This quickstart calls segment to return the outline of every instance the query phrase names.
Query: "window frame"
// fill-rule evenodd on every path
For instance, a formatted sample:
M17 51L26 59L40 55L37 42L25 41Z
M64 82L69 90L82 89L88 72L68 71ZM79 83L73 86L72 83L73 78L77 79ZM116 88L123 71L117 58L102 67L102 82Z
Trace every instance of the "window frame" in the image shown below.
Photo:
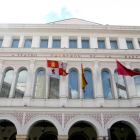
M84 49L90 49L90 40L88 39L81 39L81 48ZM82 43L84 41L88 42L89 46L89 48L83 48Z
M25 37L24 40L23 48L29 48L27 49L32 48L33 39L30 37ZM25 47L25 44L26 40L31 40L31 47Z
M103 86L102 73L104 71L108 72L108 73L110 77L110 86L112 94L112 98L107 98L105 99L105 96L104 99L107 100L111 100L115 99L115 96L113 88L113 82L111 74L111 71L107 68L102 68L101 71L101 78L102 84L103 96L104 96L104 90Z
M16 38L13 38L11 46L11 48L18 48L19 46L20 39ZM13 43L16 39L17 42L18 39L19 43L18 41L18 46L17 47L13 47Z
M110 40L110 43L111 49L118 50L119 49L118 45L118 41L116 40ZM112 42L116 42L117 46L117 48L116 49L112 48L111 43Z
M40 47L38 48L44 49L42 48L47 49L48 47L49 40L46 38L45 40L45 38L41 38L40 43ZM41 47L41 42L43 41L47 41L47 47Z
M79 72L77 68L70 68L69 73L68 71L69 75L68 80L69 78L68 83L68 98L71 99L75 99L73 100L80 99L80 93L79 80L80 82L79 77ZM70 98L70 91L69 93L70 85L70 72L72 71L76 71L77 72L77 76L78 80L77 78L78 84L78 98Z
M134 43L132 39L126 39L126 45L128 50L134 50L135 48L134 47ZM132 47L134 48L130 49L128 47L127 42L131 42L132 43Z
M99 49L106 49L106 41L103 37L103 39L97 39L98 50ZM104 42L105 46L105 48L99 48L99 46L98 42L102 42L100 41Z
M46 69L44 67L40 67L36 69L35 74L34 86L34 90L32 91L34 91L33 94L33 99L46 99ZM37 75L39 71L45 71L45 76L44 89L43 98L36 98L35 95L36 89Z
M4 47L2 46L3 44L3 38L0 38L0 41L2 41L0 48Z
M69 48L72 49L77 49L78 48L78 44L77 39L69 39ZM76 48L70 48L70 41L76 41Z
M61 47L61 39L57 38L53 38L52 43L52 48L56 49L60 49ZM54 45L54 41L60 41L60 48L55 48Z

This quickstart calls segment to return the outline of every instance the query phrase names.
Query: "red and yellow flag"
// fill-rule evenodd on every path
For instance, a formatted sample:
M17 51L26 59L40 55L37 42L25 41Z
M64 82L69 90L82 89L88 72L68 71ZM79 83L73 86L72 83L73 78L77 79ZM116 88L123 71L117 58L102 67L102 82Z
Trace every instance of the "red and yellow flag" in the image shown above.
M81 63L81 67L82 75L81 73L82 78L81 76L81 81L82 89L84 90L87 84L88 84L85 78L84 72L82 64Z

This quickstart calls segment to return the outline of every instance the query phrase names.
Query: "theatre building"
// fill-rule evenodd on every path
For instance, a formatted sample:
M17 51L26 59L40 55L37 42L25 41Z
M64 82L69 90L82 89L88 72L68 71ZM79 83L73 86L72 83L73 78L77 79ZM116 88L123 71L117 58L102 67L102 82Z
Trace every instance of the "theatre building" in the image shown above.
M103 25L79 19L72 18L65 20L44 24L0 24L0 140L140 140L140 76L126 76L118 75L116 64L116 59L124 66L135 71L140 72L140 26L129 26L107 25ZM67 64L66 70L69 74L67 76L51 75L48 74L47 60L59 61ZM81 87L81 64L82 62L86 80L88 83L84 92Z

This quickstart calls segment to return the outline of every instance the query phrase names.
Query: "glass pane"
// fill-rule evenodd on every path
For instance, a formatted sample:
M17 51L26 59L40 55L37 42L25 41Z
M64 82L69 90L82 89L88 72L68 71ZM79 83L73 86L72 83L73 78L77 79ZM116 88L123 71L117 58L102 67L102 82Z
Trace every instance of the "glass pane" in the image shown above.
M19 71L21 72L19 73L16 87L15 92L15 98L18 97L23 98L25 91L27 76L27 70L21 70L23 71Z
M25 42L24 47L27 48L31 48L32 40L25 40Z
M3 40L1 38L0 40L0 47L2 47L2 44Z
M127 48L130 49L134 49L133 46L132 41L128 41L126 42L127 44Z
M2 86L1 92L0 93L0 97L7 97L8 99L10 91L12 83L13 77L13 72L15 71L11 70L8 70L5 75L4 80Z
M77 41L75 40L70 40L69 43L69 48L77 48Z
M12 47L17 48L19 44L19 40L15 39L14 38L12 45Z
M140 41L138 41L139 45L140 48Z
M110 41L111 47L111 49L118 49L117 42L115 41Z
M105 42L103 41L98 41L98 49L105 49Z
M133 76L136 89L136 91L139 98L140 96L140 75L136 76ZM136 70L134 70L138 72L140 71Z
M87 40L82 40L82 48L89 48L89 41Z
M103 86L104 98L107 99L112 99L113 98L112 93L111 86L111 82L109 73L107 71L103 71L102 74L102 82Z
M53 48L60 48L60 40L53 40Z
M117 71L115 71L115 78L117 91L119 88L119 96L120 100L122 98L127 98L127 94L126 89L124 78L122 75L118 75ZM118 81L118 82L117 83L117 81Z
M59 77L60 79L59 75L51 75L50 78L50 89L49 98L59 98Z
M45 71L44 70L40 70L40 72L39 70L37 74L36 85L35 94L35 98L44 98L44 94L45 84Z
M73 98L78 99L79 98L78 93L78 75L76 71L71 71L69 75L69 81L70 79L69 84L70 84L69 87L69 92L70 98Z
M41 40L40 48L48 48L48 40Z
M85 77L88 84L87 85L85 88L84 99L88 98L92 98L93 100L93 89L92 76L91 72L86 70L85 72L84 70Z

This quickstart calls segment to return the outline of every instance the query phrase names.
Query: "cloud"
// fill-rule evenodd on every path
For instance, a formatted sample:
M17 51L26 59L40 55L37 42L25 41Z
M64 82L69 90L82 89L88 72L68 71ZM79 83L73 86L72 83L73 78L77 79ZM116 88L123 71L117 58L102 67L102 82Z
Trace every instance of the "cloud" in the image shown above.
M88 0L84 1L78 0L58 0L60 1L52 0L1 0L0 17L0 23L42 23L51 22L58 19L62 19L69 18L73 17L87 20L103 24L107 24L126 25L140 25L140 20L138 19L139 15L139 9L140 1L138 0L132 1L134 0Z

